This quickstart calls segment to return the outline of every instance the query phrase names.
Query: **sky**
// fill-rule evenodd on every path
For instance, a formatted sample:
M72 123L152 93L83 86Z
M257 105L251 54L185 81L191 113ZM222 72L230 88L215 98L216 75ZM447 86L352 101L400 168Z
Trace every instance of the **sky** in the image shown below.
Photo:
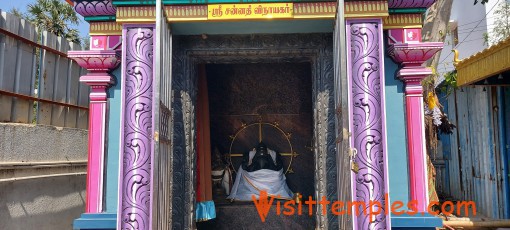
M0 0L0 9L3 11L9 11L13 8L18 8L21 12L26 12L27 6L32 3L36 2L36 0ZM80 34L80 37L88 37L89 25L83 18L81 15L77 14L80 19L80 22L78 26L74 26L79 30ZM65 0L60 1L65 2Z

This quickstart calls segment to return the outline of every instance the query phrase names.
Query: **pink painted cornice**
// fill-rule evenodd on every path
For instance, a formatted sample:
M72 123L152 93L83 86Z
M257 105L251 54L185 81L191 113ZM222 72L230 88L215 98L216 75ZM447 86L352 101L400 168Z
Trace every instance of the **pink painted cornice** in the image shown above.
M391 58L396 62L400 64L405 68L406 67L420 66L429 59L435 54L443 48L443 43L439 42L426 42L424 43L396 43L389 46L388 52Z
M389 8L427 8L431 6L436 0L389 0L388 4Z
M85 51L68 51L68 57L72 59L78 63L82 67L86 69L91 72L108 72L116 68L120 63L120 51L114 50L89 50Z
M116 7L112 4L112 0L74 0L74 8L76 12L85 17L88 16L102 16L115 15L116 13Z

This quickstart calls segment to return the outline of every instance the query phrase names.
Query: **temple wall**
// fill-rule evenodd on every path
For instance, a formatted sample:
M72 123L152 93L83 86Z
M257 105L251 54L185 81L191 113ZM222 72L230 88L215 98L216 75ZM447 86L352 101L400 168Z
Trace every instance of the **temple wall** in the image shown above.
M385 55L385 89L387 129L388 141L388 157L390 193L390 199L392 202L397 200L406 203L409 199L409 185L407 155L405 140L406 136L405 124L404 97L404 89L403 82L395 78L398 66L389 56ZM106 212L113 213L117 212L118 200L117 191L118 187L119 147L116 143L120 143L120 134L121 100L120 96L121 90L119 85L121 74L120 67L112 73L116 78L117 83L110 88L108 92L109 103L108 134L107 146L108 150L108 154L106 162L107 166L106 185Z
M121 121L120 119L121 115L121 68L119 67L111 73L115 78L115 83L108 91L108 116L107 141L106 146L107 144L106 168L107 170L105 178L106 182L106 190L105 194L106 204L106 213L116 213L118 204L118 189L119 157Z
M385 55L385 83L386 115L387 140L388 162L389 187L390 195L390 202L399 201L407 203L409 199L409 182L408 165L406 143L406 133L404 103L404 89L403 82L395 78L395 76L399 66L387 55Z
M59 128L51 126L0 123L0 229L18 230L33 229L71 229L73 219L77 218L85 209L85 191L87 148L87 130L71 128Z

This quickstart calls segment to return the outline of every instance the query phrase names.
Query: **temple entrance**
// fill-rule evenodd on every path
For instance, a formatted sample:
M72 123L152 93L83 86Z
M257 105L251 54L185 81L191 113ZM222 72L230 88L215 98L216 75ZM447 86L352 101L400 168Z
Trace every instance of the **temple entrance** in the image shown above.
M250 63L228 64L199 64L198 68L197 123L197 163L196 167L197 183L196 190L197 208L201 209L213 200L216 208L216 219L196 223L199 229L234 229L244 225L247 220L260 228L261 224L267 229L281 229L293 222L293 229L310 229L315 227L315 211L310 215L306 206L301 216L297 214L297 203L295 207L296 214L291 216L277 213L277 201L273 203L270 213L263 224L252 201L246 201L246 196L251 197L250 193L237 188L231 189L237 180L247 180L239 175L245 154L251 151L260 143L266 145L268 150L277 153L283 163L280 170L260 170L254 169L254 173L263 173L262 177L250 178L248 186L255 193L259 193L257 184L277 187L288 186L291 198L299 194L305 197L314 196L313 112L312 97L312 71L310 62L297 62L293 63ZM207 207L197 212L197 220L207 219ZM281 211L286 200L282 198L279 202ZM213 182L211 185L211 170ZM281 189L280 193L287 193ZM268 179L274 179L270 183Z
M201 161L200 148L203 139L200 133L205 123L199 120L205 110L200 103L202 83L200 76L205 76L209 102L210 146L210 161L214 162L214 152L219 152L222 165L227 165L234 171L240 166L242 152L253 149L261 139L269 148L281 153L288 186L293 193L300 193L304 196L323 197L332 202L337 201L337 167L334 92L333 35L325 34L178 36L173 36L172 81L172 179L167 183L172 189L171 223L175 229L198 228L196 212L201 199L211 199L217 202L217 220L234 225L216 225L215 229L249 226L253 223L262 223L252 202L225 202L225 194L214 192L207 175L200 173L208 169ZM296 229L325 228L338 228L338 217L328 213L323 215L320 206L314 206L310 217L307 209L303 209L303 214L285 218L278 216L275 209L271 210L266 221L268 229L294 225ZM211 187L203 190L199 184ZM346 184L344 190L350 191L350 186ZM291 140L289 146L286 142L287 137ZM210 171L214 166L209 162Z

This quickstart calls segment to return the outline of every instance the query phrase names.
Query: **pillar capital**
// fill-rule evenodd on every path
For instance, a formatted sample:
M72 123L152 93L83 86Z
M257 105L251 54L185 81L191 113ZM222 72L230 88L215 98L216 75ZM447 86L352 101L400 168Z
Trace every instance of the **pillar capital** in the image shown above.
M400 64L403 68L397 73L397 77L405 83L405 92L407 96L414 95L421 96L422 92L421 81L432 73L431 69L422 66L426 61L443 48L443 43L439 42L415 42L411 43L395 43L390 45L388 52L391 58L396 62Z
M88 50L84 51L69 51L67 56L77 62L81 67L86 68L90 72L95 73L102 72L104 73L109 72L116 68L120 63L120 56L121 52L116 50Z
M390 45L388 52L391 58L396 62L400 64L405 68L410 67L419 67L429 59L435 54L443 48L443 42L417 42L415 43L397 43Z

